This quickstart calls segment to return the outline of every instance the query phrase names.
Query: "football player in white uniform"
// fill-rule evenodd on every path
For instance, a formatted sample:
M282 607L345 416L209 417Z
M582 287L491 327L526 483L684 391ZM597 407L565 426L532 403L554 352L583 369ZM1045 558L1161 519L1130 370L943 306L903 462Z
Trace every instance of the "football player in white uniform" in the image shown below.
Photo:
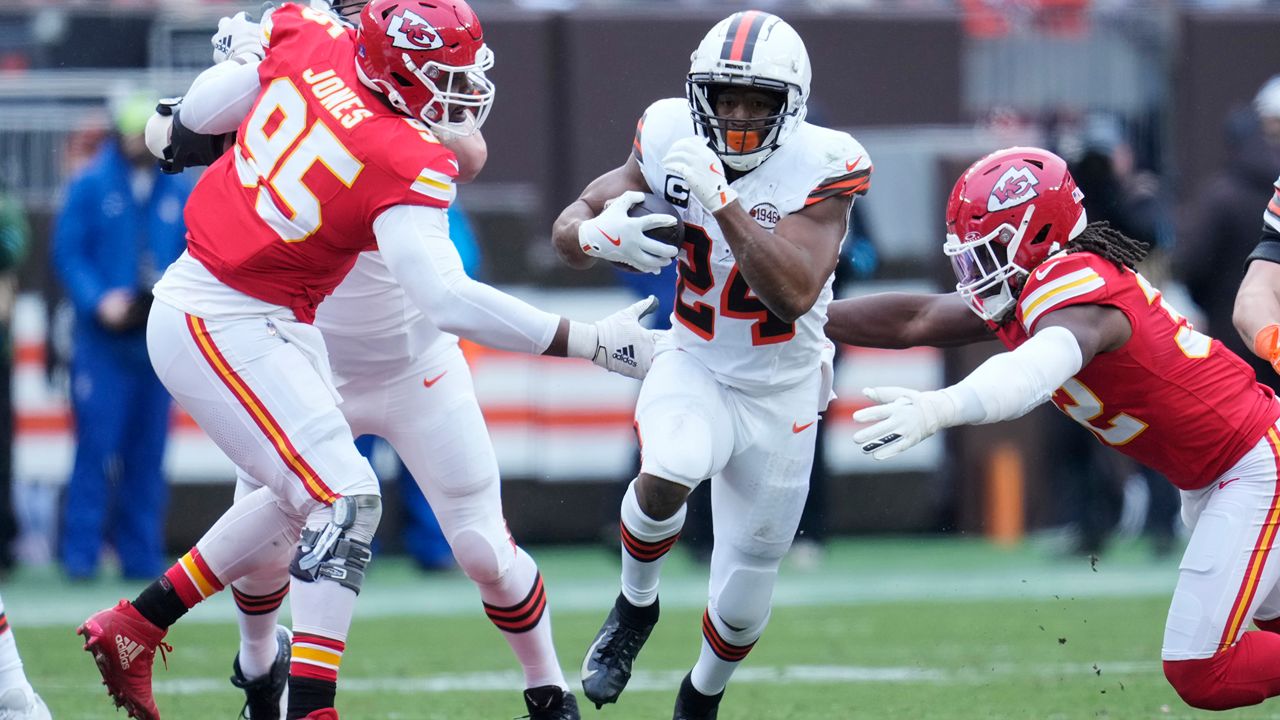
M816 433L813 428L830 396L830 346L823 333L834 270L854 196L867 191L872 165L864 149L851 136L804 122L811 72L805 45L791 26L773 15L755 10L736 13L716 24L693 53L686 99L662 99L649 107L638 126L633 153L623 165L595 179L555 222L552 241L564 263L579 269L601 258L653 273L671 261L666 247L642 234L654 217L630 218L625 211L649 191L674 204L685 223L672 332L657 345L652 369L643 383L635 416L642 453L641 469L621 504L622 590L582 664L584 693L599 706L616 701L630 677L633 661L659 617L658 584L661 563L682 530L687 494L703 480L711 477L715 538L700 657L682 684L675 705L675 719L714 718L729 677L764 631L779 563L790 546L806 496Z

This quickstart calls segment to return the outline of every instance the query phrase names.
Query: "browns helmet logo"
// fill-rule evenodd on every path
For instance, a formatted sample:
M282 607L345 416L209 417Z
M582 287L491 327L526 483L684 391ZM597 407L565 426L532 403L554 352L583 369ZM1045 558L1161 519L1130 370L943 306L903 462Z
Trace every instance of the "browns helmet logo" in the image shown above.
M424 19L410 10L406 9L400 14L393 17L388 24L387 35L393 39L392 46L408 50L432 50L443 47L444 43L436 29Z
M1038 196L1035 186L1040 182L1026 166L1008 168L996 182L988 198L987 207L988 212L1008 209L1029 201Z

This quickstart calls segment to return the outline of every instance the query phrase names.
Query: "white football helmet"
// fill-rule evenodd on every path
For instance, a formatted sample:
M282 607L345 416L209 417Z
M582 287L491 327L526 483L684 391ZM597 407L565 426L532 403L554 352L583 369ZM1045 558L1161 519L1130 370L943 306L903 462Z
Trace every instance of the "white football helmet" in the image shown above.
M737 12L717 23L703 39L692 55L687 84L687 94L696 128L726 165L744 173L757 167L793 134L806 115L806 102L810 90L811 68L805 45L794 29L779 17L757 10ZM776 93L782 97L782 104L776 113L763 119L763 127L749 132L728 130L727 119L716 116L716 93L728 85Z

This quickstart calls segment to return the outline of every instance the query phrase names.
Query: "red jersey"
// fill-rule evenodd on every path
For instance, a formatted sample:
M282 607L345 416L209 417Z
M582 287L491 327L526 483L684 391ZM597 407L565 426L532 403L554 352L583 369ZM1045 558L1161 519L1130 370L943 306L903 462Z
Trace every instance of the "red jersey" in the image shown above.
M1130 339L1117 350L1100 353L1051 396L1056 406L1108 444L1166 476L1177 488L1200 489L1233 466L1280 416L1280 408L1271 389L1258 383L1253 369L1219 342L1194 330L1141 275L1086 251L1052 257L1030 274L1020 296L1015 319L997 329L998 338L1011 350L1026 341L1044 315L1066 306L1087 304L1111 306L1125 313L1133 330Z
M376 247L372 224L382 211L397 204L447 208L454 196L454 180L458 171L456 159L423 124L392 111L378 95L360 83L355 66L356 34L326 13L289 3L272 14L267 54L259 69L262 91L239 129L236 145L205 172L190 197L185 213L190 253L224 284L263 301L290 307L301 322L312 322L317 304L341 282L361 251Z

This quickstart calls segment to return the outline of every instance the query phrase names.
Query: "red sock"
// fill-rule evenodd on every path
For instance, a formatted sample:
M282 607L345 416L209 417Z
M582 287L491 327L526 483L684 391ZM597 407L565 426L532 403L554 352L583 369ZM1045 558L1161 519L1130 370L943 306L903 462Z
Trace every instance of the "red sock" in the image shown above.
M1270 632L1245 632L1234 646L1209 658L1164 662L1165 675L1169 682L1188 705L1205 710L1223 710L1261 703L1265 699L1280 694L1280 635Z
M183 603L189 609L208 597L221 591L224 586L207 564L197 548L193 547L188 553L181 558L164 574Z

